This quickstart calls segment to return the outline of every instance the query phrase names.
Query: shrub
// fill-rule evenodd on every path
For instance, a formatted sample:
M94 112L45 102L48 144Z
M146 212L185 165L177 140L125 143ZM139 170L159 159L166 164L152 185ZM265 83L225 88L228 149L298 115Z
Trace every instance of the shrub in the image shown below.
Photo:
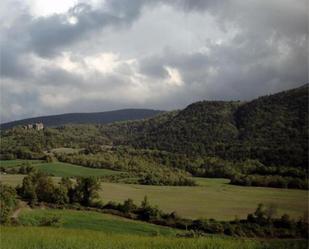
M48 217L43 217L39 220L39 224L37 225L42 226L53 226L60 227L62 223L61 217L57 216L46 216Z
M6 223L9 221L9 217L12 212L15 208L17 204L16 193L15 189L9 186L5 185L3 185L0 181L0 223Z

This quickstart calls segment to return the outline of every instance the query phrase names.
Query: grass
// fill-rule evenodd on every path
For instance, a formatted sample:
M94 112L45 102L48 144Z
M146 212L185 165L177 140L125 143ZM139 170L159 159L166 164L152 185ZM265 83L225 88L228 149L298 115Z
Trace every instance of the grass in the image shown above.
M176 211L179 215L190 218L214 218L220 220L230 220L236 217L244 218L250 213L254 211L259 203L270 204L275 204L278 209L278 215L282 215L283 213L287 213L295 218L301 217L308 208L308 191L301 190L249 187L236 186L227 184L229 180L221 179L197 179L200 186L194 187L178 187L133 185L114 183L102 183L102 189L100 193L101 197L104 201L112 201L121 202L126 199L130 198L139 203L146 194L153 205L157 205L163 210L169 212Z
M0 160L0 167L9 168L13 168L22 166L24 163L29 162L32 164L40 163L44 162L40 160L27 160L17 159L15 160Z
M36 166L39 170L52 175L61 177L80 176L100 176L113 175L121 173L122 172L106 169L99 169L89 168L72 164L59 162L54 162L52 163L33 164L35 168Z
M131 198L138 204L146 194L152 204L167 212L176 211L180 216L191 218L214 218L220 220L229 220L234 219L236 215L240 218L245 218L247 214L253 212L259 203L274 204L278 207L278 214L287 213L294 218L298 218L304 214L308 208L308 191L302 190L249 187L236 186L227 184L228 180L222 179L200 179L196 179L201 186L191 187L147 186L141 185L113 183L102 183L102 189L99 194L104 202L112 201L121 202L126 199ZM23 176L17 175L0 175L0 180L11 185L16 185L22 181Z
M0 174L0 181L5 184L16 187L17 185L22 183L22 181L25 176L26 175L22 175L16 174L12 175L8 174L4 175L5 174Z
M158 236L151 237L147 236L112 234L108 234L100 232L85 230L68 229L62 228L38 227L1 227L1 248L10 249L98 249L190 249L277 249L306 249L307 245L306 241L271 241L265 242L246 239L240 239L224 237L217 237L213 236L205 238L182 238Z
M180 231L167 227L159 226L143 222L135 221L120 217L108 214L106 214L90 211L63 210L51 209L23 209L19 215L19 219L22 225L32 225L37 226L42 218L53 217L59 217L61 221L61 227L73 229L85 229L97 231L102 231L106 233L115 234L113 233L122 234L131 234L145 236L157 235L168 236L174 236Z
M29 160L27 161L32 163L30 164L41 171L54 176L62 177L83 176L87 177L88 176L100 176L113 175L121 173L122 172L105 169L99 169L89 168L72 164L59 162L45 163L41 161ZM28 160L2 160L0 163L1 166L10 168L19 167L25 162Z

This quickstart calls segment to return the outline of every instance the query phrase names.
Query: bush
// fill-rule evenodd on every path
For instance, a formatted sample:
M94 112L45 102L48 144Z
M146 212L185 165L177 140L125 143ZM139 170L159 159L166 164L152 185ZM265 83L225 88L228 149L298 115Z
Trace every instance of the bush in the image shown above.
M137 210L137 206L134 203L132 199L127 199L127 201L126 199L121 207L121 211L127 214L128 213L135 212Z
M46 216L48 217L43 217L39 220L39 224L37 225L42 226L53 226L60 227L62 223L61 217L57 216Z
M16 207L17 203L17 198L15 189L9 186L5 185L3 185L0 181L0 224L6 223L9 221L9 217L10 215Z

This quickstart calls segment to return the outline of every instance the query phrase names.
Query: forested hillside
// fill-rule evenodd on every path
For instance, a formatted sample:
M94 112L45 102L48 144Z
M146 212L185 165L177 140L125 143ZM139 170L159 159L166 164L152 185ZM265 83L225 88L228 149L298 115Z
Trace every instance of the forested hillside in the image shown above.
M133 142L136 147L147 147L170 151L183 153L191 155L198 155L202 154L215 155L219 153L232 142L236 140L238 136L238 132L234 118L234 113L241 104L238 102L205 101L192 104L156 129L149 130L147 136L140 137Z
M303 167L307 167L308 155L308 85L273 95L261 97L248 103L236 102L205 101L192 104L164 123L154 129L147 131L147 135L143 135L134 140L133 143L136 147L143 148L150 148L193 155L202 155L217 156L229 160L243 160L248 158L257 159L267 165L289 165Z
M259 98L244 105L240 106L235 114L235 118L239 134L239 141L241 141L244 157L256 158L268 164L290 165L307 167L308 161L308 133L309 129L308 122L308 85L299 88L269 96Z

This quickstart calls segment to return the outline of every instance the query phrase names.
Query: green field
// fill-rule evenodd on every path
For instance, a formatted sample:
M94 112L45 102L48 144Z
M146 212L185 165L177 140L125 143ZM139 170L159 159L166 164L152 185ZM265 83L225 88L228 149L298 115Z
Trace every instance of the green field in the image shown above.
M289 241L285 240L279 241L269 241L265 242L246 239L240 239L224 237L212 236L204 238L181 238L161 236L144 236L134 235L108 234L101 232L94 231L59 228L41 227L1 227L1 248L10 249L306 249L307 245L306 241Z
M168 212L176 211L180 216L191 218L214 218L220 220L229 220L234 219L236 215L239 218L245 218L247 214L253 212L259 203L270 204L275 204L278 209L278 214L287 213L295 218L302 216L308 207L308 191L302 190L284 189L236 186L228 184L228 180L224 179L206 179L198 178L197 181L201 186L189 187L151 186L130 184L110 183L102 183L102 189L99 194L104 202L112 201L121 202L126 199L131 198L138 204L147 195L152 205L157 205L161 209ZM0 175L0 181L14 186L22 182L23 175ZM60 178L53 178L57 180Z
M22 210L19 216L20 221L22 225L30 225L37 226L42 218L53 217L55 216L60 218L61 223L61 227L75 229L85 229L97 231L102 231L106 233L129 234L148 236L155 235L171 236L175 236L180 231L167 227L159 226L148 223L136 221L124 218L117 216L90 211L61 210L51 209L31 209L27 208Z
M31 162L31 166L35 167L41 171L51 175L60 177L83 176L100 176L113 175L121 173L122 172L105 169L99 169L89 168L72 164L59 162L46 163L40 162L42 161L28 160L1 160L3 161L0 161L0 166L9 168L20 167L25 161Z
M16 174L12 175L8 174L0 174L0 181L5 184L12 186L17 186L17 185L22 183L22 181L25 176L25 175Z
M245 218L247 214L254 211L259 203L270 204L275 204L278 209L278 214L287 213L296 218L303 215L308 207L308 191L300 190L251 187L234 186L228 184L228 180L222 179L198 179L198 183L202 186L190 187L149 186L141 185L133 185L114 183L102 183L101 198L105 201L113 201L120 202L130 197L138 203L147 195L151 203L168 212L176 211L179 215L190 218L214 218L220 220L229 220L234 219L236 215L240 218Z
M42 163L44 161L38 160L27 160L18 159L14 160L0 160L0 167L11 168L19 167L23 165L25 163L31 163L33 165L38 163Z

